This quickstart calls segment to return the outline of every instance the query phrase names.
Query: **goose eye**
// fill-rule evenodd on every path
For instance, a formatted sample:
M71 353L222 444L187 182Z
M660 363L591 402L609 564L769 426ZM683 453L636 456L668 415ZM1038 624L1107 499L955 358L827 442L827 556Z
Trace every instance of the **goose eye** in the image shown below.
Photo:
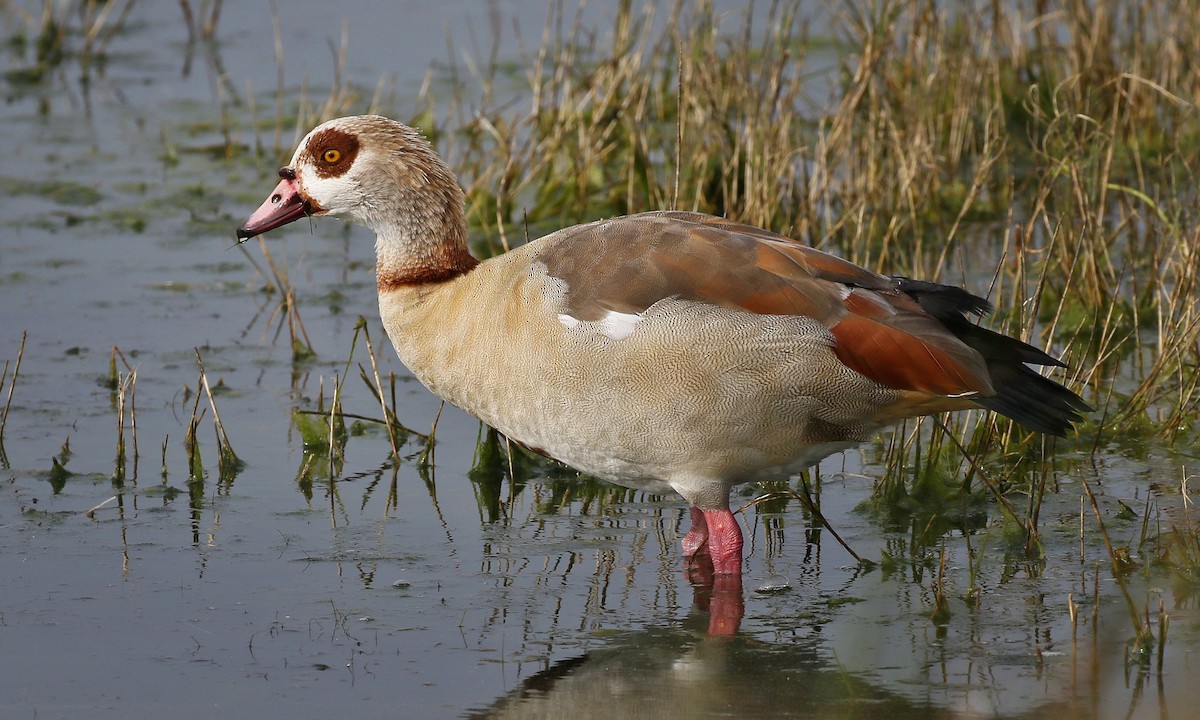
M341 151L331 148L325 150L322 155L322 159L325 163L332 164L336 163L341 157Z

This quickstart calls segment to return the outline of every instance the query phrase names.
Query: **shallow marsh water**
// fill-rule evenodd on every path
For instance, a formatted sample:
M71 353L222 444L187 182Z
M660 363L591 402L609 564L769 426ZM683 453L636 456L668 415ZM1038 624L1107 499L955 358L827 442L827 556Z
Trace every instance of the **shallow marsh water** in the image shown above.
M267 240L272 256L286 263L316 359L295 362L257 246L234 247L233 229L272 187L277 158L222 157L222 73L238 94L256 88L259 112L269 117L276 69L267 4L224 8L219 45L189 44L175 3L139 4L102 70L81 83L78 63L66 62L37 84L7 79L0 115L8 141L0 181L0 360L15 361L23 332L28 336L4 436L6 460L0 471L0 714L4 717L677 717L1190 717L1200 701L1197 600L1154 574L1133 573L1129 593L1155 619L1160 598L1172 618L1162 671L1126 659L1133 628L1089 511L1081 519L1081 479L1092 483L1113 537L1135 545L1141 522L1118 517L1118 499L1140 512L1152 498L1164 512L1179 512L1188 463L1157 448L1140 457L1101 453L1097 465L1060 455L1060 487L1043 508L1044 563L1010 552L999 521L923 548L913 545L920 528L891 528L856 508L871 494L870 469L856 452L822 464L821 508L852 548L883 566L864 570L797 505L741 513L749 543L745 617L736 638L708 638L704 600L684 578L678 540L688 520L683 502L562 480L513 484L475 471L479 423L450 407L441 412L433 473L418 472L416 442L393 473L387 437L372 428L350 437L331 484L326 456L305 448L291 412L316 407L344 371L359 316L367 317L383 375L397 373L400 421L425 432L440 406L394 359L376 318L370 236L328 220L298 225ZM349 17L348 73L367 88L386 75L401 108L418 91L427 66L446 57L444 26L464 46L467 17L482 31L488 22L468 4L406 5L385 22L353 4L287 3L281 18L289 93L327 87L333 75L329 49ZM190 483L184 440L197 386L196 352L202 356L224 424L244 469L221 476L209 411L198 426L205 479ZM136 460L128 414L126 480L116 485L117 394L104 384L115 345L135 369ZM493 5L491 17L519 17L526 37L540 37L544 6L512 2ZM380 412L352 366L343 399L347 411L377 416ZM944 576L950 615L932 621L938 575ZM963 599L975 573L978 607ZM1067 595L1081 608L1073 624Z

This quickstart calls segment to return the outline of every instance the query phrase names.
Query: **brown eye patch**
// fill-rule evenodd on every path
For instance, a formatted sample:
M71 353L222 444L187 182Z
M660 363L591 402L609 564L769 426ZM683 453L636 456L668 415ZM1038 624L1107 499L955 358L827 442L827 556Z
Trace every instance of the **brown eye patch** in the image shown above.
M312 136L306 145L301 160L313 166L318 177L325 178L337 177L345 174L353 163L359 149L359 142L356 136L334 128L327 128Z

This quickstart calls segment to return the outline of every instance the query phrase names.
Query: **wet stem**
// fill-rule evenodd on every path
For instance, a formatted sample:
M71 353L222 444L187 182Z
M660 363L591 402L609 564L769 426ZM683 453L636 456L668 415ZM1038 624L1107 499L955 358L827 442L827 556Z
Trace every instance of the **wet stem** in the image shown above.
M9 362L6 358L3 368L0 372L0 391L4 388L6 377L8 382L8 387L4 407L0 417L0 466L8 467L7 455L4 449L3 441L16 384L18 378L28 332L23 330L15 362L13 366L11 378L8 378Z
M268 270L264 271L251 254L246 250L245 245L237 245L243 254L263 277L270 279L280 298L276 313L282 311L287 321L293 361L299 362L316 357L316 353L304 327L296 300L295 291L290 281L287 266L276 261L264 239L260 235L258 239L260 251L267 262Z
M371 365L374 385L368 382L360 366L360 374L379 402L383 413L384 424L387 431L394 460L399 464L400 458L396 429L399 424L394 408L395 399L393 392L392 401L393 405L390 409L385 398L376 359L367 324L366 319L360 316L358 325L362 328Z
M244 464L234 451L228 435L221 420L204 365L198 348L194 348L197 363L200 375L200 383L208 400L213 415L215 432L218 446L219 475L223 481L228 481Z
M136 411L134 403L134 390L136 385L137 371L133 370L120 379L117 388L117 446L114 473L112 477L112 482L115 487L122 487L126 478L126 445L124 432L126 412L127 398L129 407L128 411L131 422L131 434L133 439L134 455L134 468L132 480L136 485L137 477L136 421Z
M1130 594L1126 578L1129 567L1124 566L1110 539L1097 502L1089 484L1084 477L1079 478L1090 504L1108 554L1113 575L1121 590L1136 637L1134 644L1136 655L1141 659L1148 661L1155 640L1149 619L1149 605L1145 609L1146 620L1143 622L1136 604ZM1160 637L1159 646L1166 641Z

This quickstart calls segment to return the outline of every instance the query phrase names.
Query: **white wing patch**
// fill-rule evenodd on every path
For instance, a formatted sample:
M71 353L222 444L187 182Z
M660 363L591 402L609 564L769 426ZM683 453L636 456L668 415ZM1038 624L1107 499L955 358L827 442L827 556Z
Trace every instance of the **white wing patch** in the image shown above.
M643 318L641 314L610 311L597 322L583 322L572 316L564 313L558 314L557 318L562 325L570 330L583 325L591 326L598 332L614 340L623 340L630 336L634 331L637 325Z
M602 333L615 340L623 340L633 333L637 325L642 319L641 314L623 313L609 311L598 323Z

